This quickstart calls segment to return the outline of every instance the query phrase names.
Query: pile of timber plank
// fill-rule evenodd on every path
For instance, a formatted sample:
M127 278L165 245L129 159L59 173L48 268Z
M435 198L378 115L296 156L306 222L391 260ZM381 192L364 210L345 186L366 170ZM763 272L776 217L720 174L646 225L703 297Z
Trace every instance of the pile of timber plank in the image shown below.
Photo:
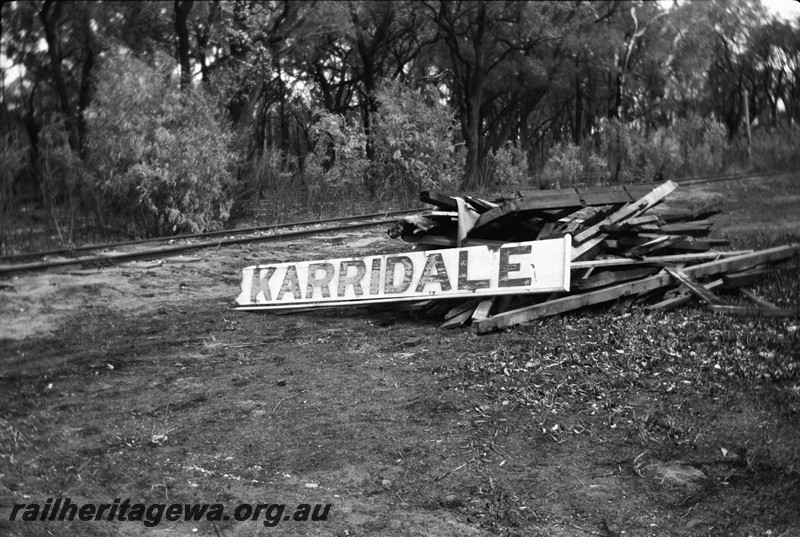
M474 332L483 333L596 304L614 301L613 310L623 312L635 302L653 309L672 309L698 297L714 312L790 316L798 315L798 311L776 307L746 289L740 291L754 303L753 307L732 306L711 291L718 289L741 288L781 263L796 262L800 254L800 245L790 245L757 252L714 251L713 247L729 245L727 240L708 238L712 225L708 218L720 212L720 203L716 202L674 213L651 211L678 187L674 182L659 184L522 191L512 198L490 201L472 197L453 197L432 191L421 192L420 199L434 207L429 212L400 219L388 232L389 236L419 245L426 249L483 245L498 247L506 243L559 238L569 234L572 239L570 292L540 295L481 297L454 304L450 301L425 301L405 307L444 316L446 329L471 323Z

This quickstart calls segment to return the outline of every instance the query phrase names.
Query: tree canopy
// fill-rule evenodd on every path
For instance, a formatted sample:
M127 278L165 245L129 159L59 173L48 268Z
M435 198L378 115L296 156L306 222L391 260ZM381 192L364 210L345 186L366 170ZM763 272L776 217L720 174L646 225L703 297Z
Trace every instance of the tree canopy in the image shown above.
M57 118L70 150L86 163L92 162L91 115L97 101L108 105L109 77L120 70L103 64L122 61L141 66L143 78L160 72L161 87L204 93L202 103L212 103L221 111L214 124L230 131L228 150L238 153L236 173L240 180L270 151L279 151L282 171L296 172L312 154L323 168L334 164L316 147L321 110L360 131L366 161L387 163L380 151L393 144L415 147L399 134L427 137L432 132L446 133L450 146L443 154L461 167L459 185L470 190L492 182L499 152L512 149L527 171L542 170L555 146L609 146L607 166L612 179L622 155L609 140L598 141L598 132L618 136L626 128L648 133L694 118L722 123L729 141L737 138L743 125L745 98L751 124L774 127L800 121L800 22L772 18L758 0L718 0L665 3L636 0L552 1L419 0L367 1L217 0L206 2L187 0L135 2L39 0L2 3L3 131L19 133L33 171L40 153L42 131ZM370 191L388 187L385 174L363 170ZM431 113L438 123L432 131L412 116ZM27 181L38 193L42 176L30 170ZM453 129L442 125L441 117L450 117ZM195 113L210 113L206 104Z

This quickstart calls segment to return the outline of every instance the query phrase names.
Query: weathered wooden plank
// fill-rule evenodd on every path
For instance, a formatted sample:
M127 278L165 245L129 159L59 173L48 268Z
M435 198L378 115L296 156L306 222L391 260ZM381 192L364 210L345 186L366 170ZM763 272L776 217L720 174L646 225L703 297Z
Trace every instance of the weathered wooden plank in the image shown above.
M666 235L637 246L626 251L621 254L629 257L640 258L651 253L668 248L683 241L686 238L682 236L674 236Z
M633 268L625 270L609 271L604 271L585 279L580 279L572 282L572 290L583 291L622 282L629 281L652 275L661 269L657 267L643 267L639 268Z
M459 208L457 217L458 221L457 227L456 240L457 246L464 246L464 241L471 230L479 218L480 213L470 205L462 198L457 198L456 200Z
M494 303L494 298L490 298L485 300L481 301L475 309L471 317L473 322L477 321L482 320L489 317L490 311Z
M583 206L598 206L614 204L622 204L637 200L656 186L655 184L644 184L640 185L611 185L550 190L528 189L517 191L517 198L537 197L543 192L559 193L562 192L576 192ZM558 194L552 194L554 197Z
M779 307L753 292L747 289L741 288L740 287L739 292L756 304L764 308L768 308L779 309Z
M655 215L645 215L627 219L623 222L615 224L605 224L601 225L600 230L605 233L627 233L650 232L656 231L660 229L658 225L659 217Z
M448 311L452 308L452 306L457 300L450 299L452 300L434 300L432 305L426 310L425 315L429 317L437 319L440 318Z
M596 213L583 220L581 224L584 228L588 228L602 222L610 215L618 211L629 204L626 203L619 203L615 204L612 204L608 206L599 208Z
M737 256L753 252L749 250L738 250L740 251L718 252L698 253L645 257L641 259L620 258L596 259L581 261L576 261L571 263L572 270L594 267L600 268L605 267L648 264L674 264Z
M800 316L800 309L770 308L747 307L727 305L708 305L707 308L712 311L718 313L745 315L774 316L777 317L795 317Z
M448 248L455 248L459 246L455 238L434 234L420 233L422 234L405 234L400 237L403 241L415 244L424 244Z
M465 310L453 316L440 326L440 328L453 328L461 326L471 319L473 313L477 306L477 304L473 304L472 306Z
M678 250L705 252L714 247L727 246L731 243L728 239L696 239L692 237L686 237L684 240L673 245L672 248Z
M663 199L679 186L671 181L667 181L637 201L618 210L599 223L594 225L578 234L573 238L576 243L581 243L599 233L601 225L617 223L631 217L637 216L647 209Z
M477 212L481 214L499 206L499 204L478 198L473 197L469 196L465 196L464 198L466 202L470 204Z
M497 314L474 325L477 333L485 333L495 329L508 327L513 325L595 304L606 302L624 296L638 294L665 287L674 281L671 275L665 272L636 281L576 295L569 296ZM691 277L711 276L733 270L741 271L758 265L788 260L800 256L800 245L789 245L708 262L685 268L684 272Z
M473 311L477 305L481 302L482 299L473 299L463 302L463 303L452 308L445 314L445 319L449 319L456 316L468 310Z
M626 222L616 224L602 225L600 231L603 233L611 235L634 235L642 233L658 233L661 229L655 224L638 224L632 225Z
M610 246L611 245L616 243L616 247L629 247L640 246L649 242L655 239L662 239L663 235L648 233L641 233L631 236L619 236L614 239L606 239ZM615 243L610 242L613 240Z
M704 236L710 233L712 223L708 221L694 221L696 222L691 222L667 224L660 226L658 233L669 234L680 234L696 236Z
M622 225L631 227L640 225L642 224L655 223L659 221L659 217L656 215L643 215L637 217L631 218L626 220Z
M791 245L781 246L709 262L708 262L683 269L688 275L695 278L724 273L732 271L743 271L760 265L777 263L786 261L800 257L800 244L793 244Z
M545 190L540 191L534 196L527 197L509 200L502 204L483 213L476 223L475 228L480 228L505 216L510 215L515 215L532 211L551 209L560 209L573 208L578 209L582 207L581 201L576 192L570 189L549 191Z
M763 266L740 272L726 274L722 277L727 288L734 288L741 287L753 284L767 273L771 271L773 267L767 266Z
M718 305L727 305L727 302L715 295L693 280L685 273L681 270L675 267L665 267L665 270L679 282L685 286L689 291L709 304Z
M667 297L657 303L647 306L646 309L651 310L660 310L664 311L673 309L691 302L693 296L688 289L682 285L677 291L677 295ZM724 284L721 278L703 285L706 290L710 291ZM676 291L670 291L671 294Z
M541 229L539 231L535 238L538 240L541 240L549 237L549 236L558 225L556 222L545 222Z
M616 299L622 296L637 294L657 289L666 285L671 281L671 277L665 273L633 282L621 284L603 289L556 299L542 303L497 314L487 319L472 324L478 333L484 333L496 329L509 327L521 323L544 317L549 316Z
M623 186L619 185L613 185L611 186L581 187L577 189L580 198L584 205L589 206L598 206L622 203L627 203L636 199L630 196Z
M707 218L721 212L721 201L716 200L688 212L670 213L665 213L660 215L663 221L667 223L687 222Z
M436 191L422 191L419 196L420 200L426 203L431 204L444 209L455 211L457 211L457 204L455 199L440 192Z
M557 222L580 210L580 207L569 207L564 209L546 210L537 210L524 213L524 217L531 218L538 218L550 222Z
M578 243L583 243L578 246L573 246L572 257L573 261L579 260L593 250L606 236L595 237L600 231L600 226L606 224L614 224L631 217L637 216L662 200L678 187L673 181L667 181L636 202L626 206L612 214L601 222L592 226L573 237L573 240Z

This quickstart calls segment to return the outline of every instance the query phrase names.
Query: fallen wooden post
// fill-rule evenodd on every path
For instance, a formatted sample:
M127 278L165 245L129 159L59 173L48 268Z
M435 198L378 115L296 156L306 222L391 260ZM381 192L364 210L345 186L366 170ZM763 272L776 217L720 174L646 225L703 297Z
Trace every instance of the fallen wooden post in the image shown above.
M701 285L691 279L686 273L675 267L665 267L665 270L679 282L683 284L691 293L697 296L706 302L713 305L728 305L725 301L715 295Z
M766 308L779 309L779 307L763 298L751 291L743 288L738 291L750 300L759 306Z
M727 305L709 305L708 309L714 312L719 313L762 316L787 317L795 317L800 316L800 309L769 308L753 307L747 307Z

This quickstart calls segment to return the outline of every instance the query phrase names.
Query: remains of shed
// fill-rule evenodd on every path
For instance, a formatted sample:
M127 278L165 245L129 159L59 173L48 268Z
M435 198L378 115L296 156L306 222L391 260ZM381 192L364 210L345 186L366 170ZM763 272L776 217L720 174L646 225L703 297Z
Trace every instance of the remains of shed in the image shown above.
M678 187L674 182L668 181L659 185L618 186L520 192L512 199L489 202L472 198L451 198L438 192L423 192L419 198L436 206L431 217L424 215L401 219L388 231L389 235L417 245L457 246L477 244L496 245L511 240L540 240L572 236L571 289L567 292L543 295L521 295L493 302L491 309L472 302L452 308L445 316L445 329L470 323L474 332L483 333L596 304L615 301L614 311L622 311L634 303L642 303L653 309L671 309L699 297L712 311L745 314L796 316L800 311L775 307L743 289L743 294L754 302L756 306L744 308L731 305L711 292L717 288L739 288L778 265L796 261L800 254L800 245L790 245L757 252L712 251L712 247L729 245L728 240L707 238L712 226L708 218L721 211L718 201L678 213L648 213ZM416 225L419 219L431 218L424 227Z
M401 218L387 231L389 235L415 245L419 251L402 256L372 256L367 258L249 267L243 271L242 291L236 302L243 309L293 308L404 301L403 309L444 317L443 329L469 324L479 334L613 300L613 311L622 312L636 302L654 310L675 308L698 297L714 312L796 317L800 310L779 308L744 289L742 294L756 305L749 307L734 306L713 293L715 289L739 289L780 264L795 263L800 255L800 245L794 244L757 252L713 251L712 247L729 245L728 240L708 238L713 224L707 219L721 211L717 201L677 213L650 212L679 186L671 181L659 184L520 191L513 198L490 201L468 196L454 197L435 191L421 192L420 199L434 207L429 211Z

